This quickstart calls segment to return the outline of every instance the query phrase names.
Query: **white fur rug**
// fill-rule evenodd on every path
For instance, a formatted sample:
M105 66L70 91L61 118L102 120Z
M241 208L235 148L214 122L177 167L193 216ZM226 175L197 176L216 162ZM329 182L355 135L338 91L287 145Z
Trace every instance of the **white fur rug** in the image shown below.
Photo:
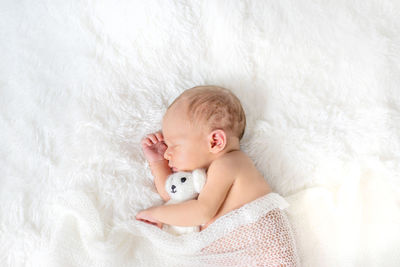
M304 1L184 1L113 1L109 0L95 1L27 1L1 0L0 8L0 266L112 266L157 266L157 262L169 263L161 251L152 251L151 241L137 232L131 218L138 210L161 203L139 145L140 139L147 133L159 129L162 116L168 104L186 88L203 84L215 84L230 88L240 97L246 111L248 124L242 147L251 157L273 188L290 202L290 218L295 227L300 256L304 266L400 266L400 1Z

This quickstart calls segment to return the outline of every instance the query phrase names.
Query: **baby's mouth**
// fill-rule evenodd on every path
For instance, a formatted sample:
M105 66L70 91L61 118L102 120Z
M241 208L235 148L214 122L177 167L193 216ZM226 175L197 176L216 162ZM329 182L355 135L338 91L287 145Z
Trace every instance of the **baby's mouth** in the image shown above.
M178 170L178 169L172 166L169 166L173 172L177 172Z
M168 165L170 169L174 172L178 172L178 169L177 168L173 166L173 164L169 161Z

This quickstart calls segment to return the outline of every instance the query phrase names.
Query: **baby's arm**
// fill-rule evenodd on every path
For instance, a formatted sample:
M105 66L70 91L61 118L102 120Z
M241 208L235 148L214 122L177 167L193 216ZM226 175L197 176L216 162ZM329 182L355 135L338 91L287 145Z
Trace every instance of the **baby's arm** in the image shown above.
M157 191L164 201L168 201L170 198L168 194L165 189L165 183L168 177L172 172L168 165L168 161L164 157L164 153L167 147L163 141L163 136L161 132L157 132L155 133L149 134L141 141L142 149L149 164L152 173L154 177L154 181Z
M172 225L181 226L195 226L207 223L209 221L214 217L223 203L226 197L228 192L232 185L235 177L225 159L222 158L214 161L210 166L207 173L207 181L197 200L190 200L182 203L153 207L137 214L136 218L139 220L146 218L145 220L152 219L156 222L160 222Z
M168 165L168 161L164 160L163 161L153 162L154 163L149 163L151 171L154 177L154 181L157 191L164 201L168 201L170 198L168 194L165 189L165 183L168 177L172 172Z

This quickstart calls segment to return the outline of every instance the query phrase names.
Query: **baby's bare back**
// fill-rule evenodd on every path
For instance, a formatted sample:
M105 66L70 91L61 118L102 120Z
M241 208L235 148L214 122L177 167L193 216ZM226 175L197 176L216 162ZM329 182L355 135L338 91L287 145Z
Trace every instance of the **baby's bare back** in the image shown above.
M233 171L229 171L230 175L234 175L234 182L229 190L225 199L217 213L208 223L201 227L201 230L203 230L214 221L225 214L271 192L271 188L270 187L260 172L257 170L252 161L246 154L241 151L232 151L223 156L229 163Z

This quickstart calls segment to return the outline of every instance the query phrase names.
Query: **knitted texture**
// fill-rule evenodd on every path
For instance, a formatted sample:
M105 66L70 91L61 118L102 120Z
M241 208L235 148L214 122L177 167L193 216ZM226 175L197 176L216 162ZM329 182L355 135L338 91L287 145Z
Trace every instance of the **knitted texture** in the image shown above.
M159 250L164 252L167 258L176 266L300 266L293 231L284 210L289 205L282 197L275 193L270 193L223 216L201 232L188 234L177 237L164 232L154 227L143 225L143 232Z

